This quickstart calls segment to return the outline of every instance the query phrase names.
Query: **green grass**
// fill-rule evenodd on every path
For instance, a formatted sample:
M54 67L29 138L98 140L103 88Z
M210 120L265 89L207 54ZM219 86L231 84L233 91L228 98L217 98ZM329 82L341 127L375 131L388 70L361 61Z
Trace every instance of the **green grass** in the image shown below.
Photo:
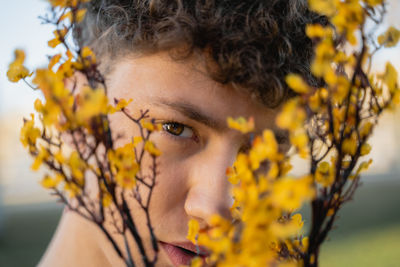
M399 224L378 228L366 229L335 240L329 241L322 245L320 264L321 267L354 267L358 266L367 267L379 267L383 266L388 267L396 267L400 266L400 224Z
M36 266L50 241L61 214L61 205L51 204L35 204L37 205L17 206L9 206L4 208L3 214L4 218L2 221L2 232L0 232L0 267L14 267Z

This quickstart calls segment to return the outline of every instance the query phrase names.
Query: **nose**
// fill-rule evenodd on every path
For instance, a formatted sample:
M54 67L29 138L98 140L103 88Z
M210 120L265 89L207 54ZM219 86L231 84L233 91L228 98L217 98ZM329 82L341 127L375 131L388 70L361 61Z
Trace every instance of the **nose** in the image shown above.
M230 220L230 208L233 204L233 200L230 194L230 184L226 176L226 169L233 164L236 156L236 150L230 145L220 142L217 144L210 144L208 148L194 157L191 162L189 174L189 190L186 197L184 207L186 214L191 218L198 220L201 228L206 228L209 224L211 215L218 214Z

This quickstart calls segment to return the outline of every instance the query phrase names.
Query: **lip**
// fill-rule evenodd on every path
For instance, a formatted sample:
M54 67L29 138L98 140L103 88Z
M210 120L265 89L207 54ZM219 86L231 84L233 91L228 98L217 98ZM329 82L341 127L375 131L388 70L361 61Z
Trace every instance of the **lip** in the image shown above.
M168 243L159 241L159 243L166 253L175 267L184 265L188 266L193 258L197 256L201 257L204 262L209 253L205 248L199 246L199 253L197 253L197 247L190 242Z

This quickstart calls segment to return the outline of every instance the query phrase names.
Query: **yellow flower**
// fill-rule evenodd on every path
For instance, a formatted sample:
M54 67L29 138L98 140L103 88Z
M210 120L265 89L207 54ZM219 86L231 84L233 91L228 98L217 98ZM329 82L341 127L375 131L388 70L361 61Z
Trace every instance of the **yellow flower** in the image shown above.
M57 54L52 57L51 58L48 65L48 69L51 70L55 64L56 65L60 60L62 55L61 54Z
M87 69L96 64L96 57L94 53L89 47L85 46L81 48L79 57L78 57L77 61L73 62L72 65L78 70Z
M46 69L39 69L36 71L36 75L32 82L37 85L41 91L42 91L46 101L44 104L39 100L36 100L35 104L35 108L43 117L43 121L46 126L54 124L58 124L60 116L63 112L66 117L70 118L69 113L72 113L74 101L74 97L72 96L70 91L66 88L63 80L64 76L60 73L54 73L53 71Z
M243 133L248 133L254 131L255 123L254 125L254 120L251 116L247 121L244 117L241 117L234 119L232 117L228 117L227 120L228 127L239 131Z
M304 177L296 179L292 177L284 177L276 181L273 185L273 190L271 198L276 205L281 207L285 210L290 212L299 208L305 200L311 199L314 195L314 191L312 187L312 180L309 175Z
M358 143L356 139L355 139L353 135L351 138L346 138L348 139L343 140L342 147L343 152L350 155L355 155L356 151L357 151L357 147Z
M389 62L387 62L386 65L385 72L380 76L383 80L384 82L387 86L389 90L392 94L399 89L398 82L397 83L398 78L398 74L396 68Z
M55 36L54 38L48 41L48 46L52 48L54 48L64 41L64 39L67 33L68 33L68 29L65 27L62 29L58 29L54 31L53 32L54 36Z
M201 257L195 257L191 262L190 267L202 267L203 265L203 261Z
M346 1L344 2L338 1L337 8L337 12L331 21L335 26L339 33L345 33L347 39L350 44L354 45L358 42L353 32L363 23L364 19L364 10L359 1Z
M323 77L326 72L332 69L331 63L333 62L335 54L335 49L334 49L332 40L328 39L325 39L325 40L317 45L315 49L315 57L312 63L311 68L313 74L318 77Z
M108 207L109 207L113 200L112 201L111 193L110 195L107 191L106 193L103 193L102 204L103 206L107 208Z
M136 160L135 151L134 152L135 145L132 143L128 143L122 147L116 148L118 149L108 151L108 159L110 163L112 172L115 176L115 179L118 185L124 189L132 189L136 184L136 175L139 170L139 166Z
M45 147L41 145L39 149L39 151L36 157L35 158L34 162L32 163L31 168L32 170L37 171L40 167L42 165L43 161L45 161L49 160L50 156L50 155L48 151Z
M45 175L45 176L40 183L44 188L49 189L57 187L59 183L63 180L63 176L60 174L56 174L56 176L54 178L49 176L50 175Z
M273 160L280 156L278 152L278 144L275 138L274 133L270 130L264 130L263 134L263 138L257 137L254 139L252 147L249 152L249 158L252 170L256 170L260 167L260 163L268 159Z
M132 102L132 99L128 100L128 101L124 99L119 99L121 100L118 100L116 105L115 107L111 106L109 107L110 109L110 114L112 114L125 108Z
M7 76L10 82L17 82L21 79L23 79L32 75L33 74L30 74L28 69L24 66L23 65L25 58L25 54L23 50L17 49L14 52L15 57L14 62L10 63L9 68L7 72Z
M310 91L310 87L309 86L300 75L296 74L288 74L286 77L286 82L291 89L297 93L302 94L308 93Z
M150 121L146 120L142 120L140 123L143 128L151 132L154 131L158 131L162 129L161 124L157 124L153 123Z
M333 184L335 178L334 175L334 171L330 164L329 163L324 161L324 162L319 163L315 174L315 180L320 184L325 187L327 187Z
M372 163L373 161L371 158L370 160L362 162L361 163L358 167L355 173L348 178L350 179L354 179L359 176L361 172L366 171Z
M64 190L69 193L69 197L72 198L76 197L76 196L81 194L82 191L81 188L74 183L72 182L66 182L64 186Z
M389 27L387 31L378 37L378 43L381 45L383 45L388 48L396 46L399 41L400 37L400 31L394 27L392 26L390 27Z
M363 138L370 134L372 131L374 125L370 122L365 122L360 128L359 133L360 131L360 137Z
M87 165L79 155L77 151L73 151L70 155L68 161L68 165L71 171L72 176L74 180L79 186L83 186L85 182L84 177L85 172L88 167Z
M331 37L332 39L333 32L332 28L328 27L323 27L322 25L318 24L310 24L306 26L306 33L308 37L313 38L320 38Z
M309 152L308 146L309 140L308 135L304 132L299 132L301 133L292 134L290 137L290 141L292 145L296 148L299 153L300 157L305 158L307 158L309 154L308 152Z
M81 124L87 123L94 117L107 114L108 108L108 99L103 89L99 88L100 89L93 89L86 86L82 91L82 92L77 98L77 104L78 108L76 114L76 120Z
M305 110L298 106L298 100L299 99L295 98L286 102L283 107L282 110L279 114L276 119L276 122L279 127L283 129L286 129L290 131L294 131L298 129L303 127L305 119L306 119L306 115Z
M194 244L197 244L197 240L196 240L198 236L200 228L199 223L197 220L191 219L188 224L188 233L186 238Z
M103 181L100 184L100 188L102 195L102 205L106 208L110 206L110 205L113 201L111 194L108 191Z
M54 158L56 161L57 162L60 164L64 164L66 161L63 155L61 150L59 151L58 152L54 154Z
M371 149L371 147L368 143L364 143L361 147L360 155L363 156L364 156L370 153Z
M331 16L335 14L336 10L335 0L309 0L308 2L311 10L315 11L316 12L327 16Z
M145 144L144 148L150 155L155 156L159 156L161 155L161 151L158 149L156 147L153 142L149 141L146 141Z
M364 0L367 4L373 7L377 5L382 4L383 0Z
M284 239L288 237L292 236L296 234L300 234L300 232L304 224L301 214L297 213L297 214L292 215L290 219L286 221L282 222L278 221L271 224L271 229L278 238Z
M28 147L33 148L34 148L36 144L36 140L41 136L41 132L40 129L34 126L34 116L35 115L31 114L31 120L24 120L24 124L20 132L20 140L24 147L30 146Z

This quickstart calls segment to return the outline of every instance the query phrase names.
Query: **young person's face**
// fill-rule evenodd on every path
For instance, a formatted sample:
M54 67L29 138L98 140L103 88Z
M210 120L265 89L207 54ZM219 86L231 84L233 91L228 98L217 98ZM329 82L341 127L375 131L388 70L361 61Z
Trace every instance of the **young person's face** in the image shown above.
M152 133L152 139L163 154L158 159L158 174L156 178L156 185L152 194L150 209L151 222L160 245L158 266L176 266L184 263L188 258L185 252L178 246L185 246L189 243L186 239L188 221L193 218L199 220L201 228L207 228L210 216L217 213L228 217L232 199L230 195L230 185L226 178L226 169L233 163L238 152L247 146L248 138L239 132L227 127L226 118L230 116L235 118L240 116L255 118L257 132L267 128L275 129L274 122L277 111L269 109L251 100L249 96L234 89L217 83L210 78L201 62L193 58L181 62L173 61L166 52L149 56L124 58L115 63L113 71L107 76L107 81L110 98L134 99L127 108L133 117L138 117L141 110L149 110L149 116L163 125L163 131ZM112 130L115 136L122 135L116 142L116 147L130 142L132 136L140 136L138 127L120 112L110 117ZM130 201L133 216L150 251L150 237L145 225L147 220L134 199L131 196ZM150 158L146 158L141 167L146 173L151 163ZM147 193L142 186L140 190L143 196ZM138 252L134 252L135 258L139 262Z

